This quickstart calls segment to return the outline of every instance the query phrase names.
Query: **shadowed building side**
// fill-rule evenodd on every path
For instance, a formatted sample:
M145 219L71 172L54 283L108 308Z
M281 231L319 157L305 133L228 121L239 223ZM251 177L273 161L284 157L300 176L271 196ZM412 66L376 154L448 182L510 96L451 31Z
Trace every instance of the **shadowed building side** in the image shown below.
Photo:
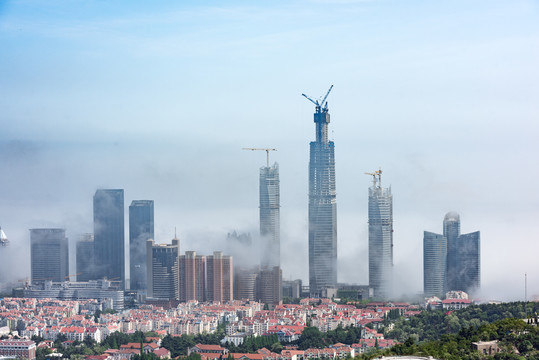
M84 282L95 279L94 270L94 239L93 234L83 234L76 245L76 274L78 282Z

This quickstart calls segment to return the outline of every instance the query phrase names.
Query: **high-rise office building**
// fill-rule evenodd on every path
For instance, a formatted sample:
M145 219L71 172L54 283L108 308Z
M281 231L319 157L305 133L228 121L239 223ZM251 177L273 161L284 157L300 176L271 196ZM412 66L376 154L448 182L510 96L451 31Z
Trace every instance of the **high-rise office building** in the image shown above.
M94 222L94 249L95 275L97 279L107 277L109 280L120 281L122 289L125 287L125 259L124 261L125 247L124 210L124 193L123 189L100 189L96 191L93 200Z
M33 283L49 280L59 282L68 280L69 270L69 259L68 240L65 234L65 229L59 229L55 228L47 229L30 229L31 253L31 277Z
M369 285L373 290L375 298L384 299L389 299L392 294L393 264L393 223L392 200L391 188L383 188L381 184L381 169L373 174L373 186L369 188L368 216L369 228Z
M207 274L206 299L207 301L216 302L227 302L233 300L233 260L231 256L225 256L219 251L214 251L213 255L207 256L206 261Z
M172 244L155 244L154 240L150 239L146 241L147 248L146 252L147 256L146 263L147 270L146 274L147 278L147 297L154 299L179 299L179 253L180 243L178 238L172 239Z
M446 273L447 269L447 240L445 236L426 231L424 232L423 247L424 284L424 295L427 297L434 296L443 297L447 289Z
M480 231L467 234L460 234L460 217L458 213L454 212L450 212L445 215L443 223L443 235L425 232L433 239L443 239L446 243L446 256L445 285L444 292L451 291L463 291L471 294L480 288ZM432 256L442 256L434 253L432 247L426 248L428 244L424 242L424 282L425 286L424 291L427 296L433 294L433 287L427 287L427 280L432 283L433 275L433 269L436 265L434 260L430 258L429 253ZM437 269L441 269L442 264L438 264Z
M129 254L130 262L130 290L147 290L147 252L146 241L150 239L154 239L154 200L133 200L129 208L129 238L130 250Z
M334 287L337 283L337 217L335 171L334 142L329 140L328 127L330 116L326 100L332 87L321 102L315 101L305 96L316 105L314 116L314 121L316 125L316 140L310 143L309 182L309 277L310 292L312 296L320 296L323 290L328 287Z
M77 242L76 245L76 271L77 281L84 282L95 279L94 270L94 239L93 234L83 234Z
M186 251L184 255L180 256L179 269L179 289L180 301L187 302L185 301L195 300L202 302L206 300L206 256L197 255L195 251Z

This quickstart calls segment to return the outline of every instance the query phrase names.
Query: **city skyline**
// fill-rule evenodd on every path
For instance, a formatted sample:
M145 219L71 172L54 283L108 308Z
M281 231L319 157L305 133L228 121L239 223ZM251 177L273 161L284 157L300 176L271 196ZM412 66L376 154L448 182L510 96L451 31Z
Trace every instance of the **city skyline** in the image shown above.
M524 272L528 273L528 294L539 294L539 277L530 266L539 230L533 225L537 216L539 169L536 165L538 118L539 11L534 1L492 1L439 3L372 1L239 3L129 4L121 1L113 4L84 2L84 12L75 4L35 2L5 2L0 5L0 41L4 49L0 68L3 135L0 144L2 171L0 225L9 238L7 270L20 266L26 274L8 274L15 280L28 275L29 228L66 228L72 260L78 235L93 232L91 195L99 188L124 188L126 199L155 199L155 241L166 242L177 227L183 248L206 254L221 247L227 232L250 233L258 244L258 185L252 171L260 166L260 159L240 149L249 145L276 147L271 159L279 163L281 191L281 234L283 279L302 278L307 283L307 178L309 155L306 145L312 138L312 107L300 94L323 94L333 83L330 106L334 120L329 137L337 143L336 165L339 208L339 282L368 283L367 179L362 173L383 166L394 195L394 261L399 293L418 293L423 287L421 255L423 231L440 232L440 215L454 210L463 215L463 234L481 228L481 287L485 298L524 299ZM519 185L527 188L526 196L514 196L515 173L520 171ZM501 253L512 266L502 269L497 264Z

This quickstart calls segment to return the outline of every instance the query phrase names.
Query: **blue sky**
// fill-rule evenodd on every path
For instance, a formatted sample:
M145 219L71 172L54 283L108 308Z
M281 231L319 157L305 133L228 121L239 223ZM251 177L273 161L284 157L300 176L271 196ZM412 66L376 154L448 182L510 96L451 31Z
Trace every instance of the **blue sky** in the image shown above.
M534 225L539 215L537 140L539 132L539 3L535 1L394 1L376 0L310 1L180 2L82 1L7 1L0 3L0 162L3 174L0 189L0 224L13 243L27 244L29 227L64 226L73 242L80 233L92 231L91 198L97 187L125 188L127 201L149 197L156 201L157 242L168 242L177 226L184 248L202 251L218 245L229 230L257 232L257 169L265 162L265 154L240 151L242 147L277 147L271 159L280 163L281 179L283 272L286 278L307 278L307 186L308 142L314 138L313 107L300 94L319 97L334 85L329 101L332 136L336 144L340 281L367 283L367 188L371 180L362 173L383 167L383 182L392 186L394 197L395 265L406 293L422 290L422 231L440 232L445 212L460 212L463 232L481 230L484 296L515 299L523 296L523 273L527 271L530 293L539 294L539 273L533 267L539 233ZM499 267L502 253L511 267Z

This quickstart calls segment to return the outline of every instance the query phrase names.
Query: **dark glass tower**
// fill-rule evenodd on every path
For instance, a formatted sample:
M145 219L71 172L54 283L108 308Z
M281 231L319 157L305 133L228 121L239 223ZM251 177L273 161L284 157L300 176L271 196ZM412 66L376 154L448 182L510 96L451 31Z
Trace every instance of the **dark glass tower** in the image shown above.
M47 280L58 282L69 280L69 259L68 240L65 235L65 229L47 229L30 229L31 253L31 277L33 283L39 282L43 282Z
M336 286L337 282L337 217L335 171L334 142L328 140L328 125L330 121L326 99L332 87L320 103L305 96L316 105L314 116L314 121L316 125L316 140L310 143L309 184L309 277L310 292L312 296L321 296L324 289Z
M106 277L110 280L116 281L120 281L122 289L125 285L125 262L124 257L125 251L124 218L124 193L123 189L98 189L95 194L93 199L94 221L94 246L95 274L96 278L101 278Z
M146 254L147 252L146 241L150 239L154 239L154 200L133 200L129 208L129 237L130 251L129 255L130 259L130 290L147 290L147 275Z

